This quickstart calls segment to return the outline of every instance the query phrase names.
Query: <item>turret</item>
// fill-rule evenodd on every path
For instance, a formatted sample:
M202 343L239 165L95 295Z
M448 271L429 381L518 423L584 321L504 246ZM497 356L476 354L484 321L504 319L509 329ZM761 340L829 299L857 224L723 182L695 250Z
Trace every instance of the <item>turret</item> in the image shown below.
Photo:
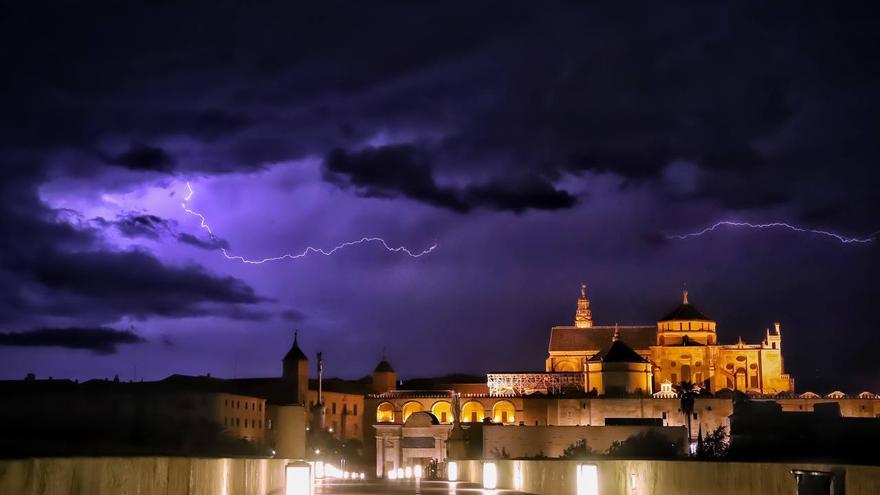
M774 322L774 332L771 332L768 328L766 332L766 337L764 343L764 347L776 350L781 350L781 324L778 322Z
M586 284L582 284L581 289L580 296L578 300L575 318L575 326L578 328L588 328L592 327L592 316L590 306L590 302L586 294Z
M374 394L379 394L396 389L397 374L384 355L373 372L372 379L371 389Z
M295 387L295 394L294 402L305 403L307 399L308 392L309 372L308 359L305 354L298 345L298 331L295 332L294 340L291 348L282 361L282 379L288 387Z

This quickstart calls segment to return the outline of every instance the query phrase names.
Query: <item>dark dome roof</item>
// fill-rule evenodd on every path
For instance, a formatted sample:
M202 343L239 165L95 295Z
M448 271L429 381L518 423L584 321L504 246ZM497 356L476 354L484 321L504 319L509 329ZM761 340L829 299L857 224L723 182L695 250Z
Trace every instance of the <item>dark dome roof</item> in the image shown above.
M686 320L695 320L712 321L709 317L705 315L689 303L683 303L673 310L673 311L659 321Z
M648 361L621 340L615 340L604 354L602 358L602 362L620 362L643 363Z
M374 371L375 372L395 372L395 371L388 361L386 359L382 359L378 364Z

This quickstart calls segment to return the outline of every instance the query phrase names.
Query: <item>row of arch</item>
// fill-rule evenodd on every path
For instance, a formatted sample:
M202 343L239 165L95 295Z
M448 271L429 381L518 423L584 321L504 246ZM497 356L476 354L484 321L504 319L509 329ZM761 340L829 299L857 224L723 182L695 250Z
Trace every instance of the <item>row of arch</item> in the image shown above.
M424 407L420 402L411 401L404 404L400 411L398 419L394 406L391 402L383 402L378 405L376 412L376 420L380 423L392 423L399 419L404 422L414 413L424 411ZM498 423L513 423L516 419L516 412L515 407L510 401L502 400L497 402L492 406L491 417L492 421ZM487 417L485 407L479 401L468 401L461 405L461 422L482 422ZM441 400L434 403L429 410L441 424L451 424L455 419L451 402Z

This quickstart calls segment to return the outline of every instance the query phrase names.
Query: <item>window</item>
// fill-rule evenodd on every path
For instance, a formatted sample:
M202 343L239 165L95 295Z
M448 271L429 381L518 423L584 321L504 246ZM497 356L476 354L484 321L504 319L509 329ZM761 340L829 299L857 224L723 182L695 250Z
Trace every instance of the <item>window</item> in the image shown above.
M358 414L358 406L359 405L355 404L353 406L353 414L356 415Z
M224 417L224 425L225 427L228 426L228 417Z
M332 414L336 415L336 404L334 401L332 404Z
M776 349L777 346L776 342L773 342L772 345L772 349Z
M678 383L678 378L676 373L672 373L671 376L671 382L675 384Z
M750 379L752 388L758 388L758 377L756 376L751 376Z
M240 410L240 401L236 401L236 408L239 408Z
M394 410L392 404L388 402L383 402L377 407L376 416L376 421L380 423L389 422L394 422Z
M667 419L667 414L666 412L662 412L662 419Z
M227 399L225 400L224 401L224 407L228 407L228 399Z
M408 402L403 406L402 411L402 420L405 422L413 413L422 411L423 409L421 404L417 402Z
M694 412L693 414L693 418L694 420L698 419L698 413Z
M236 424L236 427L240 427L240 418L236 418L235 420Z
M258 420L258 424L259 428L261 428L262 430L263 424L262 420Z

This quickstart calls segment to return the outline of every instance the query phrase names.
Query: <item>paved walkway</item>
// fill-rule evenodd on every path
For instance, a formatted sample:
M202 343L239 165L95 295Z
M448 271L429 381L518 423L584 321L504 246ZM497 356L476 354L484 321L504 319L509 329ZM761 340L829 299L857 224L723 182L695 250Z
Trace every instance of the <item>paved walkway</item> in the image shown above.
M525 493L506 490L485 490L474 484L461 482L455 483L436 481L387 481L383 480L371 481L336 481L324 480L317 485L316 495L338 495L393 494L444 495L482 495L486 494L509 495L522 494Z

